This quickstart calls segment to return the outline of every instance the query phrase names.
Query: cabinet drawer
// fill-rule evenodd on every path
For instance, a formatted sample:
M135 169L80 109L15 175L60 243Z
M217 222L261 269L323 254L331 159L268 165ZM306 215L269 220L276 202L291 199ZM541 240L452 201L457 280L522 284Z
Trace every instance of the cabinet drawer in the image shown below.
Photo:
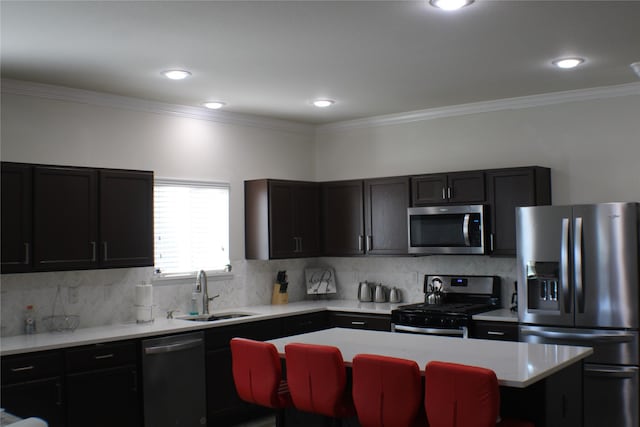
M2 385L29 381L42 378L58 376L62 375L63 369L63 361L61 352L49 352L45 353L41 353L1 357Z
M332 326L336 327L360 329L384 331L391 331L391 321L390 316L382 315L365 315L341 313L331 313L331 322Z
M282 319L282 336L287 336L316 331L328 328L329 326L329 320L327 311L300 315L287 317Z
M474 330L472 334L472 338L496 340L517 341L519 340L519 331L517 323L494 322L476 321L474 324Z
M231 339L235 337L239 337L256 340L264 341L276 338L281 335L281 319L270 319L266 320L253 322L223 327L217 327L209 329L205 332L207 350L213 350L228 347Z
M68 372L76 372L115 367L130 364L135 364L137 360L137 354L135 342L129 340L128 342L99 344L81 348L68 350L66 353L66 366Z

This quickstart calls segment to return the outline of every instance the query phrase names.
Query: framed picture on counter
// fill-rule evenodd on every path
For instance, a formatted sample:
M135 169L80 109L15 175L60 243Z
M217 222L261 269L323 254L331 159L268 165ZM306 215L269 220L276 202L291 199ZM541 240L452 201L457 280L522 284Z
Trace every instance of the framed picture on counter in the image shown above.
M320 294L328 294L337 293L335 271L330 267L328 268L311 268L305 269L305 279L307 294L311 294L315 295Z

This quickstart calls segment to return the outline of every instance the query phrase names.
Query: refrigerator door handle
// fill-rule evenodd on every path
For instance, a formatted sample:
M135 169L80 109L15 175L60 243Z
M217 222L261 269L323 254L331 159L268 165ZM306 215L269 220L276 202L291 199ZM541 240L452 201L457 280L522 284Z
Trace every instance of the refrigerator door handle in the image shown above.
M560 260L561 280L561 286L565 313L570 313L571 309L571 302L569 278L569 235L570 231L569 226L569 218L562 218L562 232Z
M578 312L584 313L585 307L583 272L583 249L582 251L583 243L583 217L576 217L575 220L574 254L574 274L576 290L577 306Z
M522 328L520 330L520 334L524 336L536 336L544 338L569 340L578 341L601 342L617 343L630 342L634 339L634 334L609 334L605 333L599 334L595 334L575 332L569 332L547 331L534 329Z

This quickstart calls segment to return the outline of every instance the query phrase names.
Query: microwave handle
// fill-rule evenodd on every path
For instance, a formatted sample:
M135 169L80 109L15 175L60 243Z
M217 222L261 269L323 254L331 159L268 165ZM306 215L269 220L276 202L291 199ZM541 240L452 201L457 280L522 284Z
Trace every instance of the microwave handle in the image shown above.
M470 218L470 214L466 214L464 215L463 224L463 233L465 244L466 247L470 246L469 228Z

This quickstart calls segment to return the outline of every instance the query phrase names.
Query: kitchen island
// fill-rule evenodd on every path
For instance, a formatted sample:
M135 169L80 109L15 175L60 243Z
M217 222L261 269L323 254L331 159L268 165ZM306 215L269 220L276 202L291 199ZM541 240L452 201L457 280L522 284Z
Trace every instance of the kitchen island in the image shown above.
M495 371L502 390L502 414L532 419L537 427L564 426L582 426L582 360L594 352L590 347L533 344L456 338L372 331L360 331L338 328L333 328L314 332L280 338L269 341L275 345L280 355L284 358L284 348L288 343L297 342L337 346L341 351L348 367L354 356L362 353L377 354L408 359L416 361L422 372L429 361L438 360L483 367Z

